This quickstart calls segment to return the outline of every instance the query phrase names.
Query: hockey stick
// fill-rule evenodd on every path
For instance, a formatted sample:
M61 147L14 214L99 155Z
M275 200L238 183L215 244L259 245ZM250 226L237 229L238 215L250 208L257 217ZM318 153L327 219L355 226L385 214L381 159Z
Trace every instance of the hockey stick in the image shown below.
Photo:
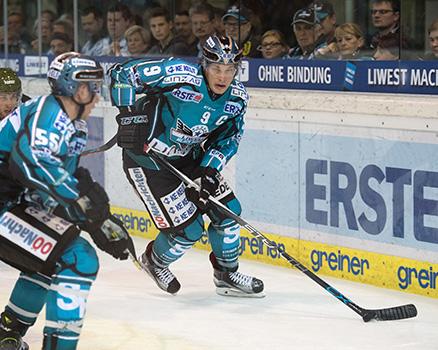
M117 135L116 133L113 137L104 144L98 147L93 149L85 150L82 154L82 156L87 156L91 154L97 153L104 152L108 150L113 147L116 143L117 139Z
M403 305L389 308L379 309L364 309L353 302L315 274L294 258L284 251L279 249L275 243L267 238L259 231L233 212L220 202L210 195L209 200L214 206L228 217L233 219L250 232L254 236L260 240L268 247L274 250L283 258L314 281L340 301L346 305L362 317L365 323L371 320L385 321L386 320L395 320L415 317L417 314L417 308L412 304ZM179 171L158 153L145 144L143 151L164 168L168 170L187 185L199 190L199 186L187 176Z

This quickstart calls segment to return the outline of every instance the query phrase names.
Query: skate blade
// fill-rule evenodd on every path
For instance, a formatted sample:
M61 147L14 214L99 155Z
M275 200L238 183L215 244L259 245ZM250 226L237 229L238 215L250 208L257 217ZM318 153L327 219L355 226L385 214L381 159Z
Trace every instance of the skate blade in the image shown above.
M137 267L151 278L155 283L159 289L171 295L176 296L179 290L179 288L176 292L172 293L170 292L159 284L159 282L155 279L154 275L150 272L146 265L142 263L141 258L140 256L137 260L136 258L136 264L134 261L134 263Z
M236 289L225 287L216 287L216 292L218 295L230 297L254 298L262 298L266 296L264 292L264 291L257 293L246 293Z

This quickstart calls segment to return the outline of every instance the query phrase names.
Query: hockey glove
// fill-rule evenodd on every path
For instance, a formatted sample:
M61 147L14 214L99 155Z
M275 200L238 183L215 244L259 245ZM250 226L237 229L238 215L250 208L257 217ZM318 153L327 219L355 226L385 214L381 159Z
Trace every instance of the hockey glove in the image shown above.
M122 222L112 215L97 229L93 229L87 230L98 248L113 256L115 259L126 260L130 252L135 258L136 254L132 239L124 227Z
M204 212L208 210L209 208L208 198L210 195L214 197L220 183L220 173L215 169L210 167L206 167L201 178L201 186L199 192L194 188L190 186L186 188L186 194L187 198L195 204L200 210Z
M109 199L104 188L98 183L93 180L88 170L79 166L74 175L78 181L78 187L80 194L80 198L76 201L85 216L88 223L92 223L99 227L106 219L110 218L109 203Z
M122 114L122 113L115 117L118 124L117 141L118 146L131 151L136 154L143 154L143 145L146 140L148 132L148 116L144 114L134 114L130 113Z

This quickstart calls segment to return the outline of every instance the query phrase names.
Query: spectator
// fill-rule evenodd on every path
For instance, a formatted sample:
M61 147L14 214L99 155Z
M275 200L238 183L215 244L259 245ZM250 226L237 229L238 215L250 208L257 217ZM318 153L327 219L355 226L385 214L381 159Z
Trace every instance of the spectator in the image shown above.
M54 55L57 56L63 53L73 51L73 42L72 38L68 35L64 33L56 32L54 32L51 38L50 45L50 49L49 53Z
M41 22L41 29L42 49L42 53L47 54L50 50L50 42L52 34L52 24L46 19L42 19ZM39 23L36 19L33 30L37 38L31 42L32 51L37 54L39 49L39 44L38 33Z
M184 10L176 13L174 19L174 25L176 36L181 38L186 44L188 51L189 56L197 56L197 39L192 30L192 26L190 18L188 11Z
M374 58L366 54L365 49L365 38L363 33L359 26L355 23L345 23L336 28L335 33L336 42L328 45L327 48L322 50L326 52L325 58L330 58L342 60L371 60Z
M24 18L22 13L17 12L13 12L8 15L8 53L17 53L24 54L30 52L30 44L31 40L30 36L26 33L25 28ZM4 53L4 29L3 25L0 29L0 39L1 49Z
M56 20L57 16L52 10L43 10L41 13L41 17L43 20L47 20L49 23L54 24L52 23Z
M261 51L263 58L268 59L273 59L283 57L289 51L289 47L285 39L284 34L277 30L267 30L262 36L261 41L261 45L259 45L258 50Z
M103 27L104 23L103 14L100 9L94 6L90 6L83 10L81 16L81 21L82 27L87 37L87 40L83 46L81 52L86 55L93 56L98 56L102 55L103 47L104 29Z
M125 37L124 39L124 34L131 24L131 20L132 16L129 8L125 5L120 3L116 3L107 10L107 24L108 36L103 39L103 44L102 55L112 55L119 56L124 55L124 56L128 55L127 43Z
M375 52L373 56L375 60L398 60L400 57L400 42L398 38L394 36L384 36L379 39Z
M377 30L370 40L370 48L376 49L381 39L385 39L384 46L391 42L399 48L400 30L399 22L400 20L400 5L399 0L372 0L371 9L371 17L373 25Z
M197 52L198 57L202 57L202 48L204 44L208 37L215 34L214 19L214 11L212 6L207 3L198 3L189 8L189 13L192 25L193 34L195 35L198 40L197 46L198 54Z
M226 34L232 37L238 44L242 48L243 56L248 57L261 57L261 53L257 49L260 40L256 37L251 21L253 15L252 11L247 8L242 6L239 8L236 6L231 6L222 18L224 25Z
M322 28L313 8L305 8L297 11L294 15L292 23L293 29L298 45L290 50L286 58L297 59L313 59L319 50L323 49L327 46L323 37L324 36Z
M327 44L328 45L336 42L335 35L336 24L337 20L333 5L329 1L325 0L315 0L308 6L313 8L320 23L324 34L324 39Z
M150 47L151 40L151 36L149 32L144 28L138 25L134 25L127 29L125 33L125 37L127 41L127 44L129 56L138 56L145 55L148 51Z
M71 38L73 38L74 34L73 24L72 21L66 18L62 19L60 18L53 22L53 33L63 33L67 35Z
M170 18L169 12L163 8L159 7L151 10L149 21L150 30L152 35L157 42L154 46L152 46L148 53L149 55L166 56L188 56L188 50L183 40L174 36L172 31L173 23Z
M429 43L431 51L425 55L424 59L429 60L438 60L438 19L436 19L431 25L428 29L428 33Z
M221 8L217 7L213 7L214 17L214 24L216 35L222 36L226 35L225 33L225 29L224 24L222 20L222 18L225 14L225 11Z

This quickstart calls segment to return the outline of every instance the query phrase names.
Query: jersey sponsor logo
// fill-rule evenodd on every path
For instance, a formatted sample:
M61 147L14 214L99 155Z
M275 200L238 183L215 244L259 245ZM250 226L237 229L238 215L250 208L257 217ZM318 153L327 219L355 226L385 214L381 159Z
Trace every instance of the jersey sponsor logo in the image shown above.
M46 211L42 210L32 207L27 207L25 210L26 213L32 216L45 225L57 233L62 234L73 224L61 218L49 213Z
M248 96L247 91L236 88L232 88L231 93L232 96L235 96L241 98L246 101L247 99L248 101Z
M208 155L216 159L220 162L222 169L226 164L226 156L218 150L213 149L209 151Z
M62 133L64 133L67 129L68 125L69 125L71 120L68 117L64 112L62 112L58 114L54 122L54 127Z
M167 74L182 73L189 73L195 75L198 73L198 69L192 66L185 64L174 64L176 65L167 66L166 68L166 72Z
M239 103L230 101L229 102L228 100L224 106L223 112L231 114L234 116L235 116L241 113L242 107Z
M228 184L223 177L222 177L219 185L217 191L216 189L215 196L214 194L215 199L220 200L224 198L230 194L232 194L232 190Z
M191 150L194 146L189 144L184 144L174 145L170 146L160 140L154 138L149 144L150 147L159 153L164 155L168 157L177 156L183 157L187 155Z
M185 101L199 103L203 98L203 94L198 92L182 88L178 88L180 89L175 89L172 91L172 95L180 100Z
M73 137L70 141L68 145L68 155L70 156L79 155L85 150L87 141L86 137L76 136L78 137Z
M190 201L186 198L185 191L185 186L182 182L175 190L165 196L161 197L161 200L174 225L177 226L182 224L191 218L195 214L196 210L196 206Z
M176 122L176 127L171 129L171 140L178 143L194 145L195 144L199 144L205 140L208 137L209 133L208 127L204 125L197 125L190 128L190 127L185 124L178 118Z
M141 168L129 168L130 177L134 183L138 193L139 193L143 201L146 205L150 213L153 220L158 228L169 228L170 224L164 215L158 203L154 197L147 183L147 180Z
M186 74L182 75L174 75L166 77L163 80L163 84L171 84L186 83L198 86L201 86L202 80L201 78L192 75Z
M132 86L126 83L115 83L113 86L113 88L118 89L131 89L132 87Z
M46 261L56 244L56 240L44 233L10 212L5 212L0 218L0 236L2 236L20 248L25 250L42 261Z

